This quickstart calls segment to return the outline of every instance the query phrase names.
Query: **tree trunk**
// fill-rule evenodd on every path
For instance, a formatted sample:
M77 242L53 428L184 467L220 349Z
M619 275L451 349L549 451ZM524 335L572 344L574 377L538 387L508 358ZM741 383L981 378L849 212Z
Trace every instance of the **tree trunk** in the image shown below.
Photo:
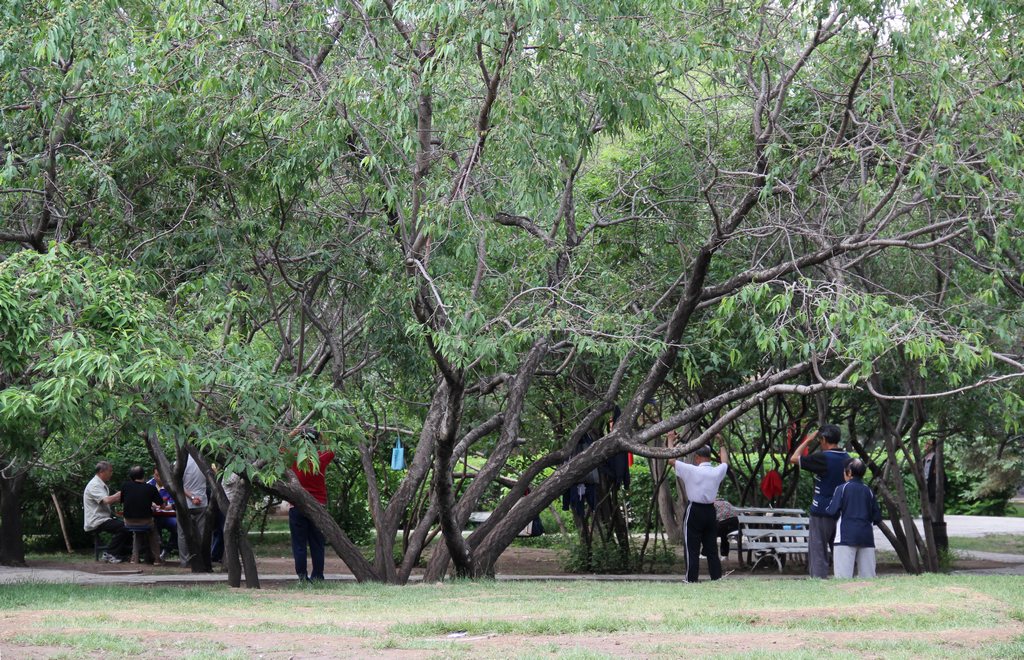
M898 467L898 462L895 445L896 439L892 433L886 433L885 442L890 469L889 473L892 477L890 488L892 495L892 503L896 505L896 512L890 512L898 517L893 524L899 523L905 544L906 556L908 572L915 574L921 573L920 557L915 539L917 533L912 516L909 509L905 488L902 479L902 475Z
M900 430L901 422L896 425L892 423L888 401L876 397L875 401L879 414L879 420L882 425L886 452L886 464L883 481L888 486L892 502L896 507L896 511L890 511L890 515L896 514L898 520L893 520L894 526L901 526L906 552L906 569L915 575L922 572L919 549L916 542L917 531L910 511L897 452L897 444L905 432ZM881 391L881 380L877 372L870 377L873 385L877 391ZM901 420L906 419L910 401L904 403L904 409L900 416Z
M473 559L471 550L467 545L462 535L462 526L459 522L455 507L455 498L452 468L452 460L458 424L461 417L463 389L460 383L448 383L448 401L445 407L446 411L439 428L440 433L435 445L435 459L433 485L437 503L441 530L449 555L455 564L456 574L460 577L469 577L472 572Z
M224 559L227 570L229 585L236 588L241 586L242 564L245 563L245 581L248 588L260 588L260 583L251 547L248 542L242 523L251 492L251 484L244 475L239 475L239 483L235 488L235 499L229 503L225 517L224 534Z
M653 479L657 489L658 512L662 526L669 541L674 544L682 544L683 536L680 522L678 521L677 502L672 492L670 480L677 481L675 474L668 470L666 461L659 459L647 459Z
M924 564L924 569L930 572L939 572L938 549L935 541L932 512L928 497L926 481L921 469L922 463L918 437L920 430L924 423L923 411L918 400L915 404L915 420L908 437L911 451L907 451L906 444L904 449L913 474L918 485L919 500L921 508L924 539L921 556Z
M498 516L498 520L490 525L484 524L475 534L480 533L482 538L476 547L476 575L483 576L493 573L493 567L500 555L532 519L586 473L595 468L620 449L615 431L592 444L588 449L564 464L550 477L544 480L535 490ZM543 469L543 464L535 464L530 470ZM510 497L516 496L515 489ZM529 470L524 477L530 475Z
M911 571L912 564L907 547L907 540L899 523L898 508L894 498L880 478L876 486L876 492L882 499L890 513L890 519L891 529L883 524L878 526L892 546L905 570Z
M418 490L427 476L433 463L434 443L437 437L433 429L443 414L448 388L442 383L436 388L411 462L407 461L407 474L389 501L376 525L377 534L374 563L368 574L373 576L366 579L381 580L394 584L403 582L395 566L394 555L394 546L398 530L406 510Z
M574 508L572 511L573 519L578 531L582 555L580 568L585 572L591 572L593 568L592 562L593 550L593 532L592 519L595 512L589 511L584 505L584 515L580 515Z
M486 463L477 474L472 483L455 505L455 524L460 535L477 503L492 481L497 479L512 453L519 445L519 435L526 394L538 368L550 348L546 339L538 339L531 347L521 364L518 373L507 382L509 394L505 410L500 416L496 416L472 430L454 450L452 461L456 461L467 452L474 441L485 436L500 423L501 427L500 436ZM446 574L451 554L447 543L437 545L430 559L424 579L430 581L441 580ZM467 543L471 553L476 535L472 535ZM524 485L524 490L529 484L529 478Z
M318 528L359 582L373 581L378 582L385 581L385 577L380 574L363 556L358 547L353 544L324 506L320 503L302 487L292 471L287 470L284 478L277 481L272 485L263 487L272 493L296 506ZM392 559L392 574L394 574Z
M24 467L18 468L16 461L6 470L0 472L0 565L9 566L26 566L21 505L21 493L27 478L28 470Z
M216 522L215 514L216 510L224 512L225 519L223 536L224 550L224 563L227 570L229 586L237 588L241 586L242 562L246 564L245 577L247 588L261 588L254 556L247 562L244 554L252 555L252 550L244 533L242 523L251 490L250 481L243 475L238 475L240 481L236 491L236 498L233 502L228 499L222 483L217 479L211 464L192 446L189 452L205 476L211 496L206 528L211 531ZM210 546L204 530L204 549Z
M190 514L182 483L185 466L189 453L186 445L177 446L176 469L172 469L171 465L155 433L151 431L144 433L145 441L166 489L170 492L174 500L178 527L182 530L189 549L197 549L201 552L192 552L189 564L193 573L212 573L209 549L209 537L204 529L197 529Z
M945 483L944 452L944 437L941 433L936 440L934 461L935 475L935 499L931 502L936 543L938 549L943 552L948 552L949 548L948 539L944 517Z

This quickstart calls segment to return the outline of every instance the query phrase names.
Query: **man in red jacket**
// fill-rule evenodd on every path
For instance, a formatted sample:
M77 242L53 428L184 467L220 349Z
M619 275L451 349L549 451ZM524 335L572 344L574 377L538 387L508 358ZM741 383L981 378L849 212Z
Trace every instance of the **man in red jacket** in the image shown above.
M309 581L324 580L325 549L325 539L318 527L297 508L293 504L289 511L289 526L296 573L301 581ZM307 464L301 469L296 462L291 468L303 488L319 502L326 507L327 503L327 491L325 477L326 468L334 458L334 451L324 450L319 452L319 465L312 472ZM313 427L304 427L297 432L304 438L313 442L320 442L321 434ZM312 574L307 576L307 544L312 565Z

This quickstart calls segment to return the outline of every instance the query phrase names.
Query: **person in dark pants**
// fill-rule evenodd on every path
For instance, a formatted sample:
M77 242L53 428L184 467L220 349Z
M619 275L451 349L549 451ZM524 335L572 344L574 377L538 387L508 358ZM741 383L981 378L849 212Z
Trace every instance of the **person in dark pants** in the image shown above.
M739 528L738 511L727 501L723 499L715 499L714 506L716 511L717 533L720 540L720 551L721 557L728 557L729 553L729 542L728 537L731 532L738 532Z
M83 493L84 528L85 532L106 532L112 535L108 550L101 559L111 563L118 563L127 559L131 551L132 537L125 529L123 521L113 516L111 505L121 501L121 491L110 495L107 484L113 476L113 466L107 461L100 460L96 465L95 475L87 485Z
M684 517L683 530L687 561L686 582L697 582L699 574L699 559L702 547L707 558L709 574L712 580L720 580L722 573L718 549L718 534L716 512L714 504L721 483L726 475L728 467L728 450L723 444L720 449L720 464L716 466L711 465L712 448L705 445L695 452L694 464L690 465L675 459L667 460L683 483L689 503ZM671 431L668 435L669 446L674 447L678 436Z
M163 501L156 487L145 482L145 472L141 466L133 466L128 473L129 480L123 483L121 490L124 516L124 523L127 528L139 528L148 527L149 531L144 533L150 557L150 562L156 565L163 565L163 561L160 557L160 535L154 521L154 509L162 505ZM131 561L135 563L139 562L140 558L133 547Z
M163 503L154 512L156 526L161 537L161 558L164 559L177 549L176 541L177 537L177 522L173 499L162 483L158 470L154 469L152 478L146 482L157 488ZM162 535L163 530L169 530L169 537L165 540Z
M810 576L824 579L829 577L831 556L836 529L836 520L826 513L836 487L844 482L844 469L850 458L848 453L838 448L841 438L840 428L827 423L805 438L792 454L789 461L814 474L814 494L809 512L808 567ZM820 438L821 451L807 456L802 455L815 438Z
M301 581L324 581L325 547L325 538L312 520L308 519L294 504L289 511L289 527L296 573ZM331 463L335 455L333 451L325 450L318 453L318 466L313 472L294 463L291 468L303 488L319 502L326 507L327 501L327 492L325 476L326 467ZM310 427L306 427L297 431L307 439L313 441L319 441L321 437L318 431ZM313 572L307 576L307 544Z

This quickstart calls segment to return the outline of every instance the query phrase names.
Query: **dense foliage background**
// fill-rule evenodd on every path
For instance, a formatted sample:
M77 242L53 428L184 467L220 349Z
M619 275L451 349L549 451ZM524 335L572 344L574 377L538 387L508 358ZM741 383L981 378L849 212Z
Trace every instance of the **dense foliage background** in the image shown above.
M629 450L639 457L628 497L604 482L612 506L574 520L583 542L634 543L627 531L662 530L675 538L683 502L658 461L722 436L738 456L727 491L736 504L764 505L757 486L768 468L783 472L785 504L805 504L804 483L781 460L804 434L826 420L841 424L850 449L867 458L903 562L911 572L939 568L934 528L945 509L995 513L1021 480L1022 320L1024 293L1019 7L987 0L741 3L558 0L278 2L14 0L0 7L0 540L0 561L23 562L22 533L38 534L48 491L71 507L95 459L197 452L256 486L255 498L295 496L285 467L309 459L316 447L286 434L300 423L315 423L338 454L339 498L317 522L360 579L403 582L424 557L428 578L486 574L523 526L610 456ZM929 447L950 478L929 500L924 468ZM466 540L461 533L472 510L496 512ZM397 437L408 447L407 471L388 469ZM663 446L670 428L685 440L678 450ZM927 521L923 539L908 521L919 512ZM366 561L350 541L374 544Z

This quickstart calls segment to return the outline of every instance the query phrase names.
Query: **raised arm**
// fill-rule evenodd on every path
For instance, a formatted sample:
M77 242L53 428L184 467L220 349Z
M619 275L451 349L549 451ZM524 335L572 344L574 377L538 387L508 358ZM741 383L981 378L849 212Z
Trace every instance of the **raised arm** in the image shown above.
M809 446L812 441L816 439L818 435L818 431L817 430L806 436L789 458L789 462L792 464L798 464L800 457L805 449Z
M671 430L666 433L667 442L667 446L671 448L676 446L678 435L675 430ZM665 462L674 469L675 468L676 458L670 458Z
M723 436L719 435L718 438L719 444L720 446L719 453L720 463L728 465L729 461L729 450L728 445Z

